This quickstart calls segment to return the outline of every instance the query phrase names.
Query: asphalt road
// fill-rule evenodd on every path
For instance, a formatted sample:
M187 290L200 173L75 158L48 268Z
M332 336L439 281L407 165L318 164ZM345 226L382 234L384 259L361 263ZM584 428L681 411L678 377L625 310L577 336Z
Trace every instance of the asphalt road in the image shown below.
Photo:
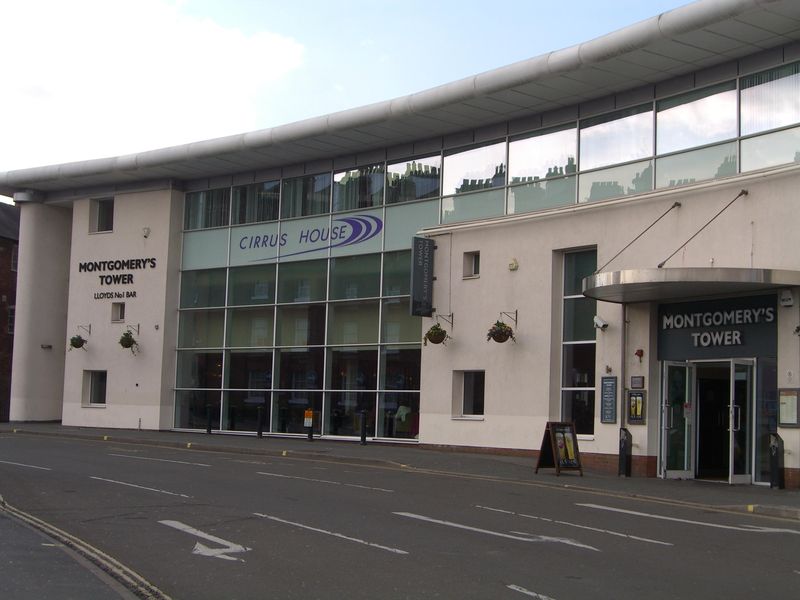
M477 598L540 599L793 598L800 586L800 524L752 515L717 511L527 482L508 482L484 476L433 474L396 467L218 453L20 435L0 437L0 492L8 503L78 537L130 567L175 599L251 598Z

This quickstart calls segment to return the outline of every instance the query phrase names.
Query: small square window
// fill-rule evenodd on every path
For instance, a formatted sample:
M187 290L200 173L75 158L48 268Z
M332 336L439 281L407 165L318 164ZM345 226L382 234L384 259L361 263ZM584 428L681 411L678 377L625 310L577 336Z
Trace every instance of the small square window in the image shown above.
M94 406L98 405L102 406L106 404L107 371L84 371L84 404L92 405Z
M96 199L91 201L90 212L90 233L101 232L108 232L113 231L114 217L114 198L106 198L104 199Z
M125 320L125 303L121 302L113 302L112 305L112 309L111 320L116 322L120 322Z
M464 253L463 264L463 278L478 277L480 273L480 253L478 250L473 252L468 252Z

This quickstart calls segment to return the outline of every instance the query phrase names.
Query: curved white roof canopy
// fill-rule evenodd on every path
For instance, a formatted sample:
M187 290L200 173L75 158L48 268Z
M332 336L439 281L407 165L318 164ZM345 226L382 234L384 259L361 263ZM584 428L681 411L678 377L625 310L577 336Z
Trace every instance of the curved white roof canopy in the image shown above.
M800 3L796 0L701 0L586 42L407 96L263 130L128 155L5 172L0 172L0 193L61 191L165 179L187 180L264 169L368 151L500 123L582 103L710 67L800 40ZM46 144L47 132L40 136Z
M583 279L583 294L588 297L607 302L620 303L652 302L669 301L718 295L730 295L781 289L793 286L800 286L800 272L784 270L736 268L661 268L633 269L598 273Z

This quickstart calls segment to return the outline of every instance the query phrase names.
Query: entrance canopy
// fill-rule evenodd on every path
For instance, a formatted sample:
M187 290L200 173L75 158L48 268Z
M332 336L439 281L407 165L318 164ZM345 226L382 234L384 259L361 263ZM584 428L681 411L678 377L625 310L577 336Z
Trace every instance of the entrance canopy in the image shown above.
M588 297L607 302L626 303L662 301L705 296L743 294L773 289L774 290L800 285L800 272L786 270L731 268L688 268L659 268L633 269L598 273L583 279L583 294Z

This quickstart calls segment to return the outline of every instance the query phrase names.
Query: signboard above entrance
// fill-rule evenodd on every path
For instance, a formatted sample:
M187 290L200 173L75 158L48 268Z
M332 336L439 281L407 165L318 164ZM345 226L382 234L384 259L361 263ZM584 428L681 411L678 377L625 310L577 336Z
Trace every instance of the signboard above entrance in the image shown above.
M659 305L658 318L658 360L680 360L772 356L777 356L777 322L776 295L768 295Z

